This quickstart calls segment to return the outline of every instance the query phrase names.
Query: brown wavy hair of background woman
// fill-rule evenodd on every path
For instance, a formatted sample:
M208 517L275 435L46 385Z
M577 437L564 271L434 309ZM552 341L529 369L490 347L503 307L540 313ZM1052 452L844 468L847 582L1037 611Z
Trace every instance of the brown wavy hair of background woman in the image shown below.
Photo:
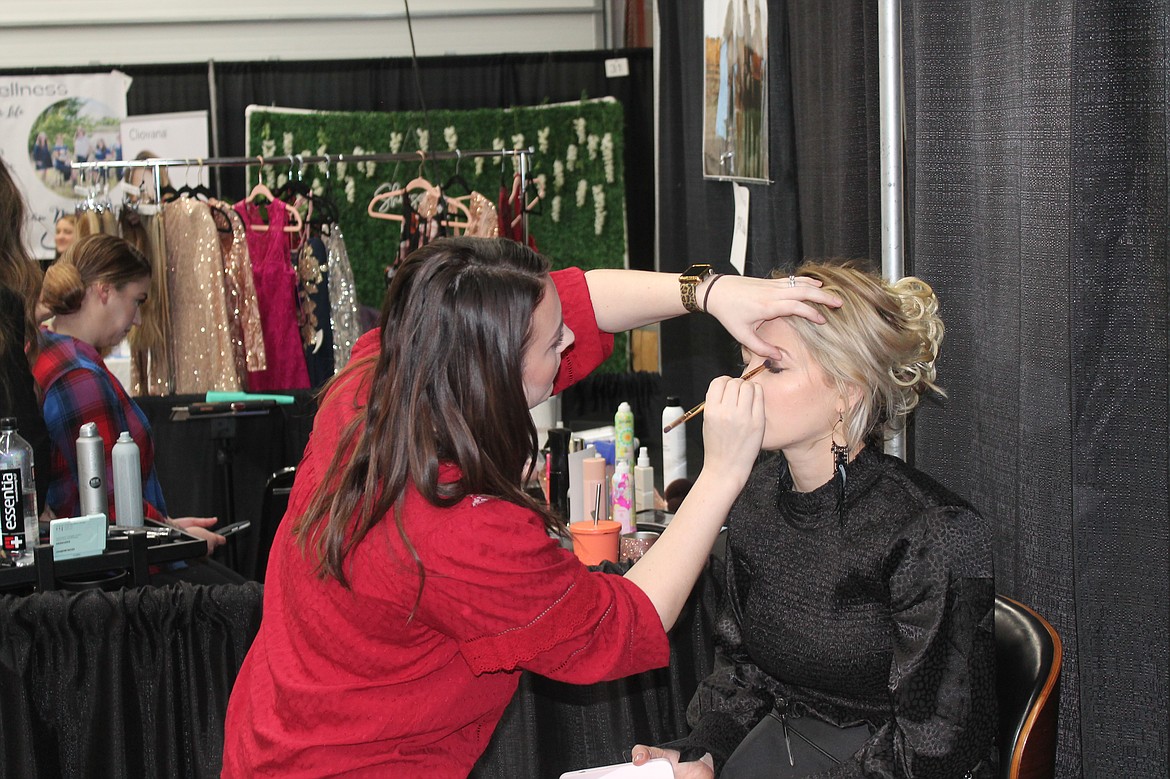
M35 358L37 339L36 305L40 295L42 276L40 266L30 254L24 242L24 230L28 213L22 193L15 181L7 164L0 160L0 284L19 295L24 303L24 343L29 350L30 365ZM0 330L0 351L6 351L13 347L8 341L16 334Z

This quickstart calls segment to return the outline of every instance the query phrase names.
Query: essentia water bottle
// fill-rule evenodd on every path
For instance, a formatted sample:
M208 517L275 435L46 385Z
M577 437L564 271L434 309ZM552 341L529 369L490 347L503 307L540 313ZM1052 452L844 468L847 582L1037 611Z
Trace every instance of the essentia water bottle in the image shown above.
M17 432L17 420L11 416L0 419L0 513L3 542L2 547L3 563L24 566L33 563L33 548L37 540L38 526L38 515L34 474L33 449Z

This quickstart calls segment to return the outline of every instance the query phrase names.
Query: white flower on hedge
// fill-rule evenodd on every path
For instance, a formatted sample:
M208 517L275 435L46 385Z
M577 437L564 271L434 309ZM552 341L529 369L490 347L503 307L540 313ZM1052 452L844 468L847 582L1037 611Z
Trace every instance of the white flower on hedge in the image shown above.
M515 151L515 149L520 149L524 148L525 138L524 134L514 134L511 139L512 141L512 147Z
M318 164L318 170L323 174L328 175L329 162L322 162ZM327 156L327 146L323 144L316 149L316 156Z
M576 204L579 209L584 206L589 190L589 185L585 179L579 179L576 190Z
M345 177L345 194L347 202L351 203L351 204L355 202L356 187L353 177Z
M594 134L590 134L587 138L587 145L588 155L591 160L596 160L600 141L600 138Z
M276 186L276 175L274 169L268 164L265 168L265 184L271 189Z
M497 150L502 150L505 148L504 139L497 137L492 139L492 149Z
M549 144L550 128L547 126L537 131L538 147L539 151L543 154L548 153Z
M603 162L605 179L607 183L614 183L615 179L614 156L614 145L613 138L611 133L605 133L601 140L601 153Z
M319 197L324 195L324 188L319 178L315 177L312 181L310 189L313 194Z
M424 152L428 151L429 145L429 130L422 128L416 128L416 133L418 140L418 149Z
M578 144L584 144L586 140L586 120L582 117L573 120L574 129L578 140Z
M278 188L283 188L288 182L288 177L283 172L276 177L276 184Z
M546 174L541 173L534 178L538 197L542 199L546 196L547 188L547 178Z
M390 147L391 153L398 154L404 141L404 134L397 132L391 132L390 137Z
M484 167L485 158L481 157L474 158L474 164L476 176L482 175Z
M364 173L366 169L366 163L362 161L359 161L354 163L355 168L360 172ZM360 146L355 146L352 152L355 156L364 154L365 152L364 148Z
M558 192L563 189L564 183L565 164L559 159L553 161L553 172L554 188Z
M604 186L600 184L592 186L592 192L595 210L595 216L594 227L596 235L601 235L604 227L606 215Z
M348 165L345 161L338 161L336 168L338 178L345 178L346 176Z
M261 144L261 156L266 157L271 157L275 155L276 147L275 140L266 137Z
M575 170L578 153L578 147L574 144L570 144L566 150L566 157L565 166L567 170L571 171Z
M445 141L447 145L448 150L453 151L457 149L458 145L458 136L454 126L449 126L444 128L443 132Z
M562 199L560 195L553 196L551 203L551 218L554 223L559 223L562 203Z
M283 153L287 156L293 154L293 133L289 132L283 133L282 143Z

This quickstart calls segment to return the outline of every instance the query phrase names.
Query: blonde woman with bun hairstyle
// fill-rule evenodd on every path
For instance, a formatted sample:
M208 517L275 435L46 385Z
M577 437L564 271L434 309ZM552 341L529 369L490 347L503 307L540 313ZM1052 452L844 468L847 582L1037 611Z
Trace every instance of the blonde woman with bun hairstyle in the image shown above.
M141 320L139 312L151 288L151 265L137 249L122 239L104 234L81 237L45 272L40 303L53 318L51 328L41 328L39 353L33 371L44 397L43 410L51 441L50 463L42 473L49 483L47 504L55 517L72 517L80 513L75 442L82 424L95 422L104 443L107 473L112 473L111 450L121 431L128 431L140 450L145 515L172 524L206 540L210 551L226 540L207 529L216 524L216 518L188 517L170 520L154 464L155 451L147 416L105 364L102 355L120 343ZM115 523L117 514L112 481L107 479L109 519ZM222 581L227 568L216 566L216 574L207 581ZM193 582L200 577L180 576ZM243 581L233 574L227 579Z
M944 331L937 298L928 283L910 276L891 284L854 263L805 263L788 279L811 278L843 302L839 308L818 307L826 322L815 326L797 317L769 320L756 332L782 354L754 379L763 391L765 422L762 457L729 514L726 568L727 605L718 622L717 670L701 684L688 710L689 736L665 747L635 746L634 763L663 755L673 761L677 777L986 777L997 775L993 568L989 526L972 507L920 470L882 452L882 442L904 425L924 394L944 395L936 380L936 364ZM764 357L743 346L745 371L766 362Z

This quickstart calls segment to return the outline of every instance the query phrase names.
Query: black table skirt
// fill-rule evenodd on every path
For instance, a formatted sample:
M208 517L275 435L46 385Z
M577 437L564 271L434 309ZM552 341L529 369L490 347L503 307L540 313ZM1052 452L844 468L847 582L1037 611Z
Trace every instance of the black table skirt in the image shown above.
M78 593L54 592L0 597L0 740L0 777L215 777L220 769L226 708L231 686L260 621L261 584L210 587L186 585ZM487 750L473 771L475 777L557 777L561 772L622 761L633 743L660 743L686 734L685 709L698 683L712 668L718 577L712 565L700 581L672 634L670 667L617 681L587 686L566 685L526 673Z

